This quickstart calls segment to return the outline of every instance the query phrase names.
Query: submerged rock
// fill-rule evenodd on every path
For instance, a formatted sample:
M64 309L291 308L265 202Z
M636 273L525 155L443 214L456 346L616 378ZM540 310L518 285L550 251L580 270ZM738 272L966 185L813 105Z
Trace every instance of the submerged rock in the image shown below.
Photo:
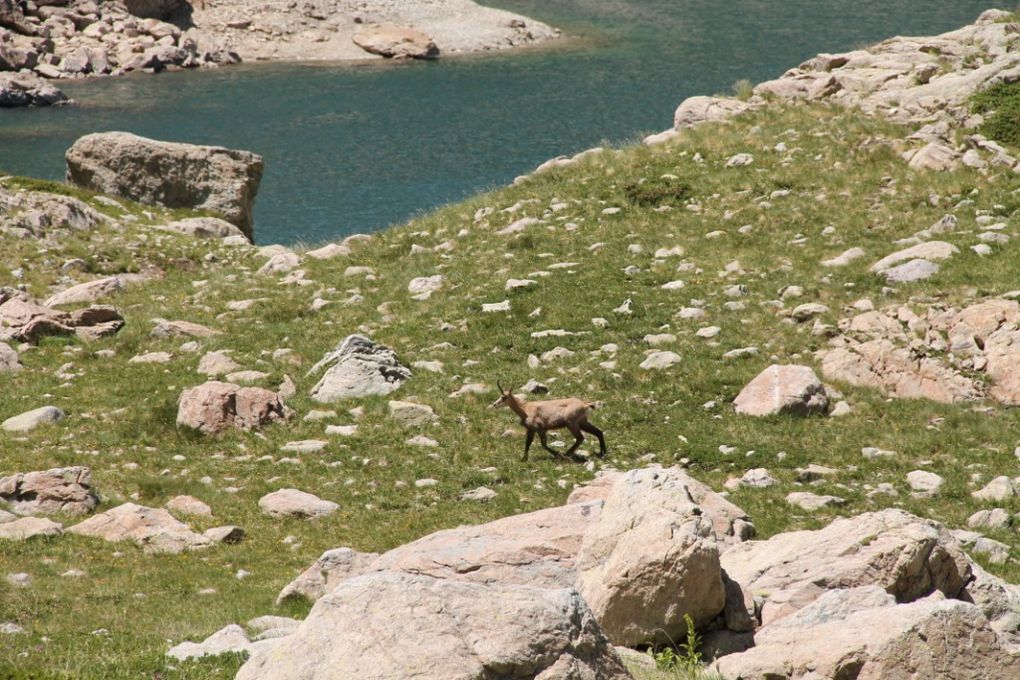
M32 73L0 73L0 108L9 107L40 106L68 103L68 98L55 86Z

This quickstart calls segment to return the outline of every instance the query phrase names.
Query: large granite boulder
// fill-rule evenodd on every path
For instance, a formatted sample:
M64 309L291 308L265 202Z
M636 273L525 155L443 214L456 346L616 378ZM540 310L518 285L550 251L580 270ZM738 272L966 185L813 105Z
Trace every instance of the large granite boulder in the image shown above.
M19 73L6 72L0 74L0 108L5 108L31 106L46 106L65 103L69 100L57 87L43 79L31 73Z
M257 651L236 675L237 680L403 680L442 680L478 678L528 678L546 680L619 680L630 677L580 595L570 588L550 589L519 585L470 583L401 573L379 572L346 580L331 594L320 599L297 630L268 651Z
M614 485L604 505L599 521L586 532L577 561L577 588L588 603L600 625L615 645L634 646L682 639L688 630L683 615L690 615L696 625L705 625L721 613L726 602L719 557L719 548L711 521L691 499L683 478L669 470L648 468L628 472Z
M411 370L400 361L393 350L360 335L350 335L307 372L309 376L329 366L317 384L312 388L311 395L316 401L324 403L375 395L384 396L393 392L411 377Z
M901 602L909 602L938 591L949 597L958 597L971 575L970 563L950 534L940 524L894 509L838 519L820 530L783 533L764 541L751 541L733 546L722 555L721 564L731 579L761 601L760 617L766 625L807 605L828 590L878 585Z
M780 414L805 415L816 413L824 413L829 405L824 386L810 367L795 365L772 365L764 370L742 389L734 401L734 406L737 413L754 416L764 416Z
M164 508L149 508L131 503L127 503L97 515L67 529L68 532L86 536L91 536L114 542L130 540L141 546L145 552L175 554L183 551L205 548L212 545L212 540L191 530L189 526L177 520Z
M362 29L353 36L353 42L367 52L388 58L407 59L436 59L439 55L439 49L431 37L424 33L413 28L390 25L378 25Z
M66 153L67 179L70 183L95 191L170 208L187 208L214 212L239 228L251 240L253 233L253 204L263 170L263 158L250 152L216 147L158 141L123 132L108 132L87 135L79 139Z
M99 499L92 487L91 478L91 471L89 467L76 466L23 473L19 473L0 479L0 501L4 501L13 512L24 515L61 513L76 515L86 514L92 511L98 503Z
M178 406L177 425L197 430L205 434L215 434L231 428L254 430L276 421L286 420L289 413L277 393L263 388L247 387L216 381L209 381L201 385L186 390L181 394Z
M747 651L722 657L711 668L726 680L771 680L821 678L876 680L885 678L962 680L1020 677L1020 658L1007 652L978 606L961 601L945 599L939 594L908 604L897 604L895 598L877 586L828 591L801 611L763 628L755 634L755 646Z

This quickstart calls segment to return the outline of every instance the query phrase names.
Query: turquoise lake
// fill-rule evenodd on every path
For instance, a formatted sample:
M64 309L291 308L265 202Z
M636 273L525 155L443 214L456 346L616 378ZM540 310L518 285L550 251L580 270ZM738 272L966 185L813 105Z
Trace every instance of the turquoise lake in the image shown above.
M64 88L80 105L50 109L0 110L0 171L62 180L64 151L81 135L95 131L122 130L160 139L249 149L266 157L266 170L256 204L256 238L259 243L317 243L352 233L372 231L484 189L506 184L552 156L573 153L607 141L617 143L671 127L675 106L689 95L728 93L736 80L768 80L819 52L845 51L895 35L921 35L949 31L972 21L990 4L986 0L599 0L495 0L489 3L534 17L563 29L570 38L555 47L489 55L450 58L428 63L264 64L69 83Z

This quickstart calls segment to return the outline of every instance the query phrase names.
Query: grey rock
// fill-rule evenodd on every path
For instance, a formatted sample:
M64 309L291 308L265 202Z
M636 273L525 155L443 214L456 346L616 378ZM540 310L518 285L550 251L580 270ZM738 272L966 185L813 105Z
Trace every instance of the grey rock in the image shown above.
M59 408L52 406L44 406L7 419L0 426L0 428L9 432L26 432L34 429L42 425L59 422L65 418L64 412Z
M189 208L214 212L239 228L251 240L253 232L252 207L263 170L263 158L249 152L215 147L163 142L121 132L88 134L76 141L66 154L68 168L67 179L70 183L95 191L170 208Z
M318 383L312 388L311 395L317 402L324 403L375 395L381 396L390 394L411 377L411 370L399 360L393 350L360 335L351 335L346 338L309 371L307 375L313 375L325 367L329 366Z

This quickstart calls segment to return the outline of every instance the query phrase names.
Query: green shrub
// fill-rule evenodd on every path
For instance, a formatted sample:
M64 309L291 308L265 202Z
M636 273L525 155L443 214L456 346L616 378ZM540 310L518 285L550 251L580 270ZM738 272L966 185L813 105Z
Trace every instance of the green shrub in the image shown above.
M623 189L627 197L632 203L642 206L677 205L685 203L694 194L688 184L668 178L655 178L626 184Z
M1020 83L1000 83L975 94L972 98L972 110L986 117L980 128L981 133L993 140L1020 148Z

